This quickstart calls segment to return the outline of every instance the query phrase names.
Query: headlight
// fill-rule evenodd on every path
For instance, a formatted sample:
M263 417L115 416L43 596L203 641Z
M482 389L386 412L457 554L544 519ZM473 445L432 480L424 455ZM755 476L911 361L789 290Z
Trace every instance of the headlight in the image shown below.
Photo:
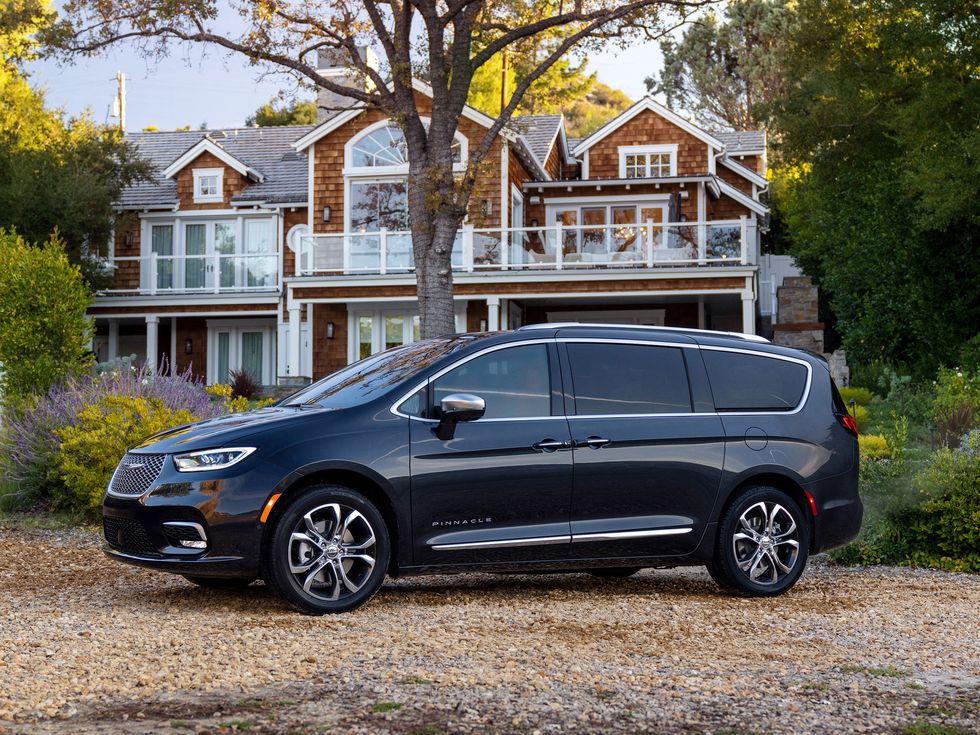
M185 472L192 472L224 469L235 465L255 451L255 447L239 447L237 448L225 448L199 451L181 455L174 455L174 463L178 471Z

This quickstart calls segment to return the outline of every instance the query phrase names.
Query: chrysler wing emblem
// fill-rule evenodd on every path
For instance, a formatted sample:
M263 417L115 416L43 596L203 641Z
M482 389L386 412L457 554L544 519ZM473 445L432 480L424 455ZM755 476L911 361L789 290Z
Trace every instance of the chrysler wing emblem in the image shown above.
M129 469L137 469L142 468L146 466L144 463L134 462L136 463L127 463L126 466Z

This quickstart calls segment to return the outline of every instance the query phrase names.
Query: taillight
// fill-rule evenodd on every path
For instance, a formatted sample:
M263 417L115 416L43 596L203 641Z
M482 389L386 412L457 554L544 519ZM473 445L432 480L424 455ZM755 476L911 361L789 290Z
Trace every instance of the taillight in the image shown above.
M853 436L857 437L859 433L855 418L849 414L844 414L839 416L839 419L842 424Z

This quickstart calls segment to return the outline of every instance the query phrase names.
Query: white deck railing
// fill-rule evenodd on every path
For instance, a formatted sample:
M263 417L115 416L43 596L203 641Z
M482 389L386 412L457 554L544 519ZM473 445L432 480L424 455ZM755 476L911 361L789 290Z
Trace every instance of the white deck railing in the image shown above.
M663 224L653 222L606 225L561 225L515 228L476 228L466 225L457 233L452 254L453 269L459 271L575 270L620 267L649 268L676 266L708 266L749 264L755 262L756 222L743 218L735 220L669 223ZM411 273L414 269L411 232L388 230L307 235L300 238L296 276Z
M176 294L215 294L237 292L275 291L279 285L278 253L186 255L160 255L155 253L147 256L124 256L107 259L108 276L112 281L112 286L101 290L101 294L114 295L132 294L149 295Z

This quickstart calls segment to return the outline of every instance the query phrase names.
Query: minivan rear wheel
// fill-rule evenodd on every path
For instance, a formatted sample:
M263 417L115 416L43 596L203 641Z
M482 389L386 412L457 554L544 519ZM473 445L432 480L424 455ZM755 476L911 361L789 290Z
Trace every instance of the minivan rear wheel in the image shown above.
M776 596L791 588L802 574L808 557L809 543L809 526L801 508L788 494L776 488L764 486L755 486L746 489L727 507L720 520L714 559L707 566L712 578L727 591L746 596Z
M352 489L337 485L324 484L309 487L292 499L277 521L267 548L266 566L268 583L278 595L305 613L316 615L346 612L365 604L380 588L386 575L390 557L390 539L383 517L373 503Z

